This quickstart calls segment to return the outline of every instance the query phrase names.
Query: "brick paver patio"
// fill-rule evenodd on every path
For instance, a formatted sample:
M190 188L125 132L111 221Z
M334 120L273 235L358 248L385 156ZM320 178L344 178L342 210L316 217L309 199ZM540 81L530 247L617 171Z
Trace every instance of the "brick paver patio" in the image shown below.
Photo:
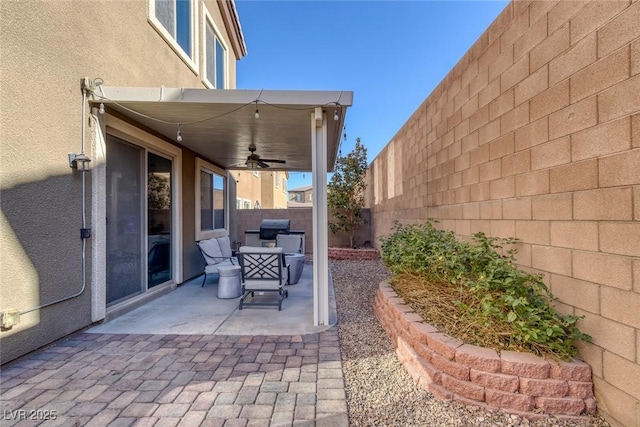
M78 333L63 341L6 365L0 371L0 406L3 426L186 426L349 426L337 330L333 328L317 334L284 336L158 335L131 335Z

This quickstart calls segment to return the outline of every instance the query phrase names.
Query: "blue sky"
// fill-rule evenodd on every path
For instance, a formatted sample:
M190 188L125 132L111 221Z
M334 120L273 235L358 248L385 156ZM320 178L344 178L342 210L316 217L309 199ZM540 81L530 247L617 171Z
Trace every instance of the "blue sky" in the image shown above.
M505 0L485 1L362 1L270 1L235 0L249 54L237 63L237 89L343 90L354 91L354 105L346 111L346 138L342 143L342 154L352 151L357 136L368 150L368 162L372 161L418 107L504 8L509 2ZM311 174L294 173L290 176L289 189L311 184Z

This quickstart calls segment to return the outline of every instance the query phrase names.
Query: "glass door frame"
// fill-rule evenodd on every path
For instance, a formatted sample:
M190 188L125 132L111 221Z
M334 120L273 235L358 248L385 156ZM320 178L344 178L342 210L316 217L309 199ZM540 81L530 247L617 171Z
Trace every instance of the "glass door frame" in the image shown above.
M143 183L146 187L145 197L143 196L146 215L143 220L146 232L145 235L145 243L146 247L144 256L146 260L146 269L144 270L147 278L146 283L146 288L144 292L148 292L153 288L164 285L167 281L162 282L152 285L150 282L153 276L150 270L150 253L151 249L150 240L150 214L149 202L150 154L163 159L168 160L171 164L169 187L169 219L170 225L169 229L170 259L169 271L170 271L170 282L172 278L174 250L173 249L175 245L173 238L174 223L173 210L174 201L173 199L175 180L175 175L173 165L174 161L173 157L160 153L153 149L145 149L145 170Z
M144 222L142 226L145 234L143 252L145 277L148 266L148 240L147 236L148 224L148 218L147 211L148 207L147 192L148 152L170 159L172 163L172 185L171 215L172 219L171 230L172 239L171 252L171 277L169 281L154 287L149 288L145 280L145 290L141 295L135 296L106 307L106 273L98 281L96 288L104 290L98 293L108 311L112 311L150 296L158 292L164 292L169 287L174 287L183 282L183 275L182 200L182 149L154 136L135 126L111 115L105 115L106 122L103 146L106 148L106 136L110 135L144 149L143 170L143 179L144 195L141 196L143 202ZM98 245L98 251L102 252L102 258L106 263L106 241L104 238ZM98 229L106 230L105 216L106 212L95 220L103 222L96 225ZM106 166L102 172L102 176L98 176L98 186L106 180Z
M129 152L126 157L118 156L117 161L112 157L116 154L111 154L111 163L119 163L110 174L106 165L107 196L105 201L106 213L106 233L105 237L107 281L107 307L114 306L143 294L147 292L147 284L145 279L147 264L144 256L146 247L144 227L146 223L145 210L146 201L140 197L145 187L144 177L146 149L111 135L107 135L105 147L107 151L107 162L109 162L109 150L115 152ZM127 270L114 277L110 278L108 272L115 268ZM113 255L117 260L110 258L110 240L114 240L114 244L117 248ZM121 186L128 187L132 182L134 187L123 193L119 190ZM123 203L117 200L133 196L133 199ZM128 210L123 218L124 212L119 209L124 208ZM121 240L126 240L126 244L116 243ZM112 292L111 301L109 297L110 290ZM126 217L126 225L122 224ZM113 293L118 294L114 299Z

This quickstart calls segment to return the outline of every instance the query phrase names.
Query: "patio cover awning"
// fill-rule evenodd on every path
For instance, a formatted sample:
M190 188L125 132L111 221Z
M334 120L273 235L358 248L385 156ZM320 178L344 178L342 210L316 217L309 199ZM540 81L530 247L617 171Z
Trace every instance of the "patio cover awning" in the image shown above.
M222 90L175 88L111 87L99 86L90 102L94 104L102 103L110 109L175 142L179 126L182 138L179 144L226 169L246 169L245 162L250 153L248 147L252 142L256 147L256 153L266 159L283 159L287 164L270 164L272 170L312 171L312 152L310 118L316 107L321 107L327 118L326 154L329 171L333 169L338 150L347 108L352 105L353 91L295 91L273 90ZM259 118L255 119L255 110L259 110ZM336 113L339 120L334 120Z
M353 91L220 90L176 88L110 87L98 86L89 101L95 106L102 103L112 112L126 117L149 131L163 136L197 153L205 159L226 169L246 169L245 162L249 153L248 146L253 143L262 159L281 159L287 163L272 163L270 170L301 171L312 171L313 183L313 257L314 325L329 325L327 172L333 170L338 151L347 108L352 105ZM257 109L260 117L254 117Z

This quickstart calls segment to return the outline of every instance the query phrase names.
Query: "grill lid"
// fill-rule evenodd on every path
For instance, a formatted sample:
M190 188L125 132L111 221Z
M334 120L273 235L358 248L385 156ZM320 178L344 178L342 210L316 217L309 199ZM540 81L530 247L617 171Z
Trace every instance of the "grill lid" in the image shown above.
M263 219L260 226L260 240L275 240L277 234L289 234L290 230L290 219Z

